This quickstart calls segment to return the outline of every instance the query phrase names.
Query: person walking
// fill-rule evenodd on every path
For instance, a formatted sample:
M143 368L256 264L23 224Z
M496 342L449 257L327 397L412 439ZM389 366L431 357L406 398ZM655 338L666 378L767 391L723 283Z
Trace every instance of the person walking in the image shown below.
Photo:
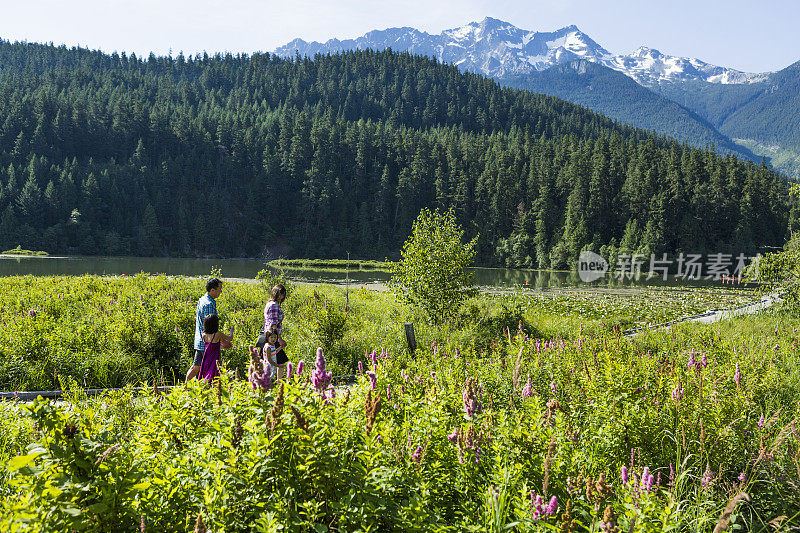
M203 337L205 318L211 315L217 315L216 300L222 292L222 281L215 277L208 280L206 286L206 294L198 300L196 312L194 344L194 356L192 365L187 373L186 378L187 382L197 376L200 371L205 349L205 345Z
M273 352L276 356L278 365L286 364L288 359L283 350L287 344L282 335L282 325L284 318L284 313L281 306L286 297L286 288L281 284L276 284L271 291L270 298L265 305L264 314L264 324L261 335L268 336L268 332L272 331L276 332L278 341L276 346L274 346ZM278 378L282 378L282 367L278 366Z
M229 335L219 332L219 320L217 314L210 314L204 320L204 327L203 340L205 344L204 354L201 364L198 378L206 380L209 383L220 376L220 368L222 363L221 356L221 345L231 346L232 342L234 329L231 328Z

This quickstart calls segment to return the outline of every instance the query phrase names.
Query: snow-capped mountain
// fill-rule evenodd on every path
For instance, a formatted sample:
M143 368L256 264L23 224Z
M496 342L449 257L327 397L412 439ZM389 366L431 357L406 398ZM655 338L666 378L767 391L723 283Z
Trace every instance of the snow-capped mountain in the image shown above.
M480 73L495 78L527 74L581 59L598 63L623 73L645 86L653 86L663 82L698 80L721 84L758 82L766 79L766 74L752 74L709 64L697 59L670 56L644 46L629 55L614 55L573 25L551 32L537 32L521 29L507 22L487 17L480 22L474 22L433 35L408 27L372 31L359 38L344 40L332 39L324 43L308 42L298 39L276 49L275 53L281 56L312 56L318 53L331 53L368 48L378 50L389 48L434 57L443 62L457 65L461 70Z

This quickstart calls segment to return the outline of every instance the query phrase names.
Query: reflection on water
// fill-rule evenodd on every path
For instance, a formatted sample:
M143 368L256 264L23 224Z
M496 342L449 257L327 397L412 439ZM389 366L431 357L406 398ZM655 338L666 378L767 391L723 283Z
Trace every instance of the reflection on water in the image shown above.
M0 276L33 274L38 276L95 274L100 275L133 275L140 272L159 274L193 276L204 276L209 274L212 268L220 268L224 277L237 278L252 278L266 266L262 260L238 259L141 258L137 257L76 257L54 258L14 258L2 257L0 261ZM639 286L684 286L721 285L721 283L709 280L693 281L672 278L666 281L659 278L621 281L610 275L589 284L582 282L576 272L482 268L472 269L476 284L483 286L508 287L521 287L541 289L576 286L616 287ZM284 269L290 279L317 282L344 283L346 274L344 270L326 270L304 268L300 269ZM349 274L350 283L357 284L384 282L390 278L388 272L380 271L352 270Z

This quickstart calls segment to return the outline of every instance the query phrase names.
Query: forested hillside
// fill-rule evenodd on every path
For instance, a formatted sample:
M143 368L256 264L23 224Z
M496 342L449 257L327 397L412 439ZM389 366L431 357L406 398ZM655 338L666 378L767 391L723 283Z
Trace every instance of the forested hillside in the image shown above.
M800 177L800 61L782 70L771 74L763 82L747 84L716 84L697 81L678 83L666 83L654 88L663 95L694 111L707 120L722 133L756 153L770 157L776 168L791 176Z
M583 108L551 97L501 87L495 82L425 58L389 52L359 52L286 61L270 55L158 58L137 58L41 45L0 43L0 246L92 254L199 255L258 256L269 250L293 256L394 256L407 236L413 219L422 207L453 208L470 235L479 234L479 261L483 264L563 266L587 245L597 250L606 245L642 252L753 252L761 245L780 245L797 217L782 176L765 167L691 147L624 126Z
M752 154L720 133L702 117L665 97L639 84L627 75L602 65L585 60L577 60L570 63L557 65L545 70L529 74L503 78L498 80L505 85L551 95L582 105L630 125L664 134L692 145L702 147L707 144L714 144L717 152L730 153L744 159L753 158Z

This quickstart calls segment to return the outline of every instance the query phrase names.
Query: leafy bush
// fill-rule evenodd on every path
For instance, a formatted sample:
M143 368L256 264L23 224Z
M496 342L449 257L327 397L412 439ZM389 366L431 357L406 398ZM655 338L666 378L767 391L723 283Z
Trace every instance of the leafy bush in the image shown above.
M408 302L421 308L434 323L440 323L457 314L461 303L470 296L477 293L472 284L472 276L466 270L472 263L476 251L477 237L466 244L462 244L464 233L456 222L452 210L445 213L423 209L412 226L412 234L404 245L399 262L393 264L391 268L392 277L391 282Z

